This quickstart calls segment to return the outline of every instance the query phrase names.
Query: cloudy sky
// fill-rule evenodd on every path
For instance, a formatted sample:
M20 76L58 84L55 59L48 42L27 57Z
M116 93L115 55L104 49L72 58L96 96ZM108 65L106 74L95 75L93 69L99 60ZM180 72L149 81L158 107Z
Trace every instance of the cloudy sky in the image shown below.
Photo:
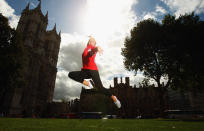
M95 37L98 45L100 45L104 50L104 54L96 57L96 63L97 63L103 84L107 89L111 84L113 87L113 77L130 77L131 85L137 84L144 78L141 73L135 76L133 72L126 71L123 64L123 58L121 55L121 49L124 45L124 38L129 35L130 29L134 27L138 22L145 19L152 18L158 21L161 21L164 15L169 13L177 17L182 14L189 13L193 11L198 15L199 15L201 20L204 20L204 0L42 0L42 4L41 8L44 15L48 10L48 18L49 20L47 30L51 30L56 22L57 26L57 32L62 31L62 38L58 62L58 70L54 95L54 100L67 99L71 99L79 97L82 85L73 81L67 77L69 71L81 70L81 55L87 43L89 34ZM38 0L0 0L0 13L9 18L10 26L14 28L16 27L22 11L30 1L30 9L35 8L39 2Z

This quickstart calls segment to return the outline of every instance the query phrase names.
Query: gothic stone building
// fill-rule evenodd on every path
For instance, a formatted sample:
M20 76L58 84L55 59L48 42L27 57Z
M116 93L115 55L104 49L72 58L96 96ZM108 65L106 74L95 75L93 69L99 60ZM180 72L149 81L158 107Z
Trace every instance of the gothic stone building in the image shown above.
M9 107L7 111L8 114L20 114L28 116L37 115L41 115L47 103L52 102L55 84L57 70L56 65L57 67L58 56L60 47L61 37L61 33L57 34L56 29L56 23L52 30L46 31L48 23L48 13L44 16L41 11L41 1L38 6L33 9L29 9L29 3L27 6L22 12L17 28L17 31L21 33L23 38L24 46L27 53L26 55L27 57L24 77L27 83L25 87L21 88L16 88L13 93L10 93L11 102L7 102L7 106Z

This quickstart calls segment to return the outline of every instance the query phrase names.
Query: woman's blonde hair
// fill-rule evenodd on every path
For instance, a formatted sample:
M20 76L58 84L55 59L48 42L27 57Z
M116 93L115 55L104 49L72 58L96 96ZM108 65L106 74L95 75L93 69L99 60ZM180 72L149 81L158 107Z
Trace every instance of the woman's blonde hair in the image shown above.
M96 44L96 41L94 37L90 36L89 40L87 44L88 46L91 42L95 42Z

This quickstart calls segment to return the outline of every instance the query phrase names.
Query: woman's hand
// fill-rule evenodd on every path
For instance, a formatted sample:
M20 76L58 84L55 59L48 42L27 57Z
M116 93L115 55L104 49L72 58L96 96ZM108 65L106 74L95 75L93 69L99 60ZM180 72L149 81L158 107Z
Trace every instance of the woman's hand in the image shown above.
M103 49L99 46L96 47L99 54L102 55L103 53Z

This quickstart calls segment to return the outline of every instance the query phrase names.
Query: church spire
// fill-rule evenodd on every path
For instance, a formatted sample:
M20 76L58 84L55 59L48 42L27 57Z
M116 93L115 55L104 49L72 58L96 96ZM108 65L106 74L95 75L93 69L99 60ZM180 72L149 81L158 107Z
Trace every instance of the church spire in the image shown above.
M53 29L53 31L57 32L56 31L56 22Z
M47 10L46 16L48 19L48 12Z
M48 10L45 16L48 21Z
M38 7L37 5L36 9L41 10L41 0L37 0L39 1Z
M30 1L25 8L22 13L25 12L29 11Z
M60 29L59 36L61 36L61 31Z
M26 7L25 10L29 10L30 2L29 2Z

